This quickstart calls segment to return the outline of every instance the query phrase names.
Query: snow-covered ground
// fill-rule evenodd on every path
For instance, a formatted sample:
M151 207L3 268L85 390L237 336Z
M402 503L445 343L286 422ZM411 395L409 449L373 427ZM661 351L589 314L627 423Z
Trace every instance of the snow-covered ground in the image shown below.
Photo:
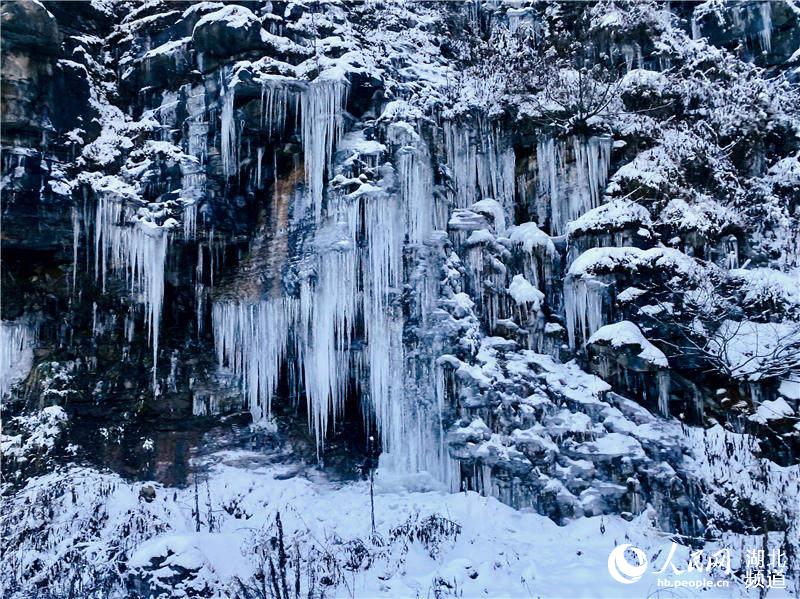
M334 483L315 470L298 471L297 466L268 464L261 453L228 450L205 458L208 473L198 475L198 484L180 490L151 483L128 484L116 476L78 467L34 479L6 505L14 514L5 522L4 537L20 546L5 562L4 570L27 576L60 572L81 553L83 578L113 567L116 560L126 559L127 574L142 575L151 583L159 580L174 598L203 588L214 597L234 597L234 578L249 581L268 547L276 542L275 516L281 514L292 585L295 550L300 546L303 596L308 586L308 571L315 571L317 588L327 572L338 584L327 589L326 596L357 597L539 597L543 598L744 597L752 595L736 577L713 576L703 571L685 572L690 550L679 544L671 561L682 573L669 568L661 574L673 540L651 525L652 509L629 522L618 517L580 518L563 527L538 514L513 509L495 500L472 492L450 494L438 490L424 477L398 479L379 470L374 483L375 538L372 534L369 482ZM638 581L623 585L609 574L609 553L623 543L642 549L649 563L646 570L622 579ZM408 530L431 528L424 519L435 514L459 525L426 543L418 534L409 542L402 525L411 524ZM761 538L727 536L734 571L748 547L761 547ZM704 579L711 588L664 588L665 581L672 585L700 584ZM769 598L789 596L783 589L770 589ZM706 545L706 557L723 545ZM636 559L628 556L624 563L636 566ZM40 532L36 537L25 536L32 529ZM123 597L124 593L111 591L108 596Z

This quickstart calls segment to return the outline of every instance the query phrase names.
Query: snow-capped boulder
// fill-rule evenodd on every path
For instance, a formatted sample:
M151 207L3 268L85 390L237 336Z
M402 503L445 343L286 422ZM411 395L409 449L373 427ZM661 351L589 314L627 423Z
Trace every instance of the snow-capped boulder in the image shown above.
M205 55L218 57L233 56L239 53L264 47L266 43L262 39L262 32L261 21L251 10L244 6L232 4L202 16L195 25L192 34L192 41L197 52Z

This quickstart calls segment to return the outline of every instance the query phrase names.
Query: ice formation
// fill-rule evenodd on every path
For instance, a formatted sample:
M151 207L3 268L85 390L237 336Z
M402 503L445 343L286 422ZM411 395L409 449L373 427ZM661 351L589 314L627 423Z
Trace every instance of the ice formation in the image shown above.
M368 357L371 405L375 415L376 426L381 433L388 453L399 447L403 423L403 373L402 312L394 303L402 285L403 269L402 255L403 237L402 217L397 198L380 195L365 199L365 234L367 238L367 255L363 266L364 288L364 318Z
M357 262L355 248L352 242L354 218L336 223L338 232L322 240L318 239L319 258L316 283L313 287L308 279L301 284L297 331L297 360L302 366L304 386L306 392L310 422L315 432L318 448L323 445L330 418L335 426L337 417L342 414L350 375L351 356L350 345L357 310L356 291ZM344 209L347 216L353 217L352 209L349 205Z
M430 468L446 475L448 467L439 421L440 395L427 407L418 405L406 385L401 296L404 276L403 252L405 243L419 245L429 237L435 224L430 157L417 132L408 126L395 128L389 140L398 147L397 170L399 193L389 193L368 184L349 196L330 195L324 216L321 203L325 174L335 141L341 134L341 106L346 90L336 81L326 81L310 86L301 99L302 128L307 170L317 226L313 241L313 267L302 277L297 295L258 301L217 301L212 311L217 360L238 375L256 421L268 418L281 371L287 362L295 373L293 384L306 395L309 421L320 449L324 446L325 436L342 412L351 383L363 385L363 410L374 417L386 463L406 472ZM351 338L358 321L363 322L364 340L363 354L350 350ZM342 146L348 151L372 151L372 146L355 135ZM418 367L429 369L431 381L438 375L432 358ZM418 310L423 318L430 309L423 292ZM353 381L353 373L363 367L366 379ZM425 453L433 435L438 451ZM429 276L419 277L422 290L428 287Z
M772 2L766 1L759 4L759 10L762 21L762 27L759 33L759 38L761 47L764 52L768 53L771 51L772 25Z
M410 243L419 244L426 240L433 230L442 226L443 217L437 208L433 191L434 187L430 153L427 144L410 124L403 122L391 124L388 133L389 140L398 146L397 157L397 169L403 204L406 208L407 235Z
M261 420L269 416L273 394L277 387L281 363L287 347L287 337L291 321L286 321L296 313L296 305L282 300L275 300L252 303L234 302L216 302L213 307L214 339L218 362L227 366L240 378L254 419Z
M544 211L549 215L551 234L560 235L566 232L567 223L578 218L588 211L599 206L607 180L610 163L612 142L608 137L594 137L584 138L576 135L572 140L574 166L568 166L565 142L549 137L541 138L537 145L538 193L545 203L539 210L541 221Z
M297 106L300 96L291 84L291 80L284 77L272 77L262 81L261 107L262 119L262 125L266 125L268 136L272 137L273 133L280 133L286 125L290 108L294 105L294 112L297 113Z
M72 291L75 295L77 284L78 260L80 240L80 221L78 209L74 206L71 210L71 214L73 238L73 253L72 276Z
M16 321L0 321L0 400L8 393L12 384L24 377L31 368L33 356L31 352L37 337L37 328L34 323L26 320L18 320Z
M318 78L310 82L304 82L293 78L272 76L262 82L261 101L262 125L266 127L269 136L281 133L286 126L289 113L299 114L307 186L316 222L321 220L326 172L330 173L334 150L344 131L344 121L343 108L347 101L348 83L346 79ZM240 126L236 119L234 108L236 77L234 76L228 83L222 96L222 105L220 115L220 148L224 173L230 178L238 173L240 157ZM261 168L261 154L256 167ZM260 169L257 176L260 181Z
M222 161L223 171L230 178L238 173L239 157L238 136L237 131L238 125L235 120L234 104L235 100L235 88L231 86L226 89L222 99L222 105L220 113L220 152Z
M106 288L107 274L111 272L123 272L131 292L136 293L145 306L145 323L148 334L148 342L152 345L153 367L153 391L158 394L157 375L157 364L160 328L165 282L165 269L169 236L168 229L175 223L170 219L163 227L147 220L137 218L130 206L99 193L97 200L94 243L96 276L101 280L103 292Z
M593 333L602 327L604 323L603 305L608 285L593 277L568 277L564 284L564 304L566 323L570 347L576 348L578 338L585 344Z
M513 216L513 207L515 196L515 155L513 149L504 140L506 139L497 126L480 119L477 128L477 139L474 136L473 127L459 122L444 121L444 140L447 159L454 185L451 195L455 208L465 208L480 200L490 198L499 202L509 218ZM483 140L483 145L478 140Z
M315 220L319 223L322 211L323 193L325 182L325 172L330 173L334 147L343 134L344 124L343 108L346 103L348 86L346 81L335 79L317 79L311 83L301 96L301 123L306 179L314 210Z

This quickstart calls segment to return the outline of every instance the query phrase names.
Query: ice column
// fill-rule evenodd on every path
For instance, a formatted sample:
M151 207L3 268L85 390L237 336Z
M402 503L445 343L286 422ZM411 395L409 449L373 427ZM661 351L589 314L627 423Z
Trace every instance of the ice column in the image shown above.
M32 349L37 339L37 327L29 322L21 320L17 321L0 321L0 400L8 393L13 383L24 377L31 368L33 356Z
M228 177L236 175L238 171L238 165L239 159L237 125L235 121L234 109L235 91L234 87L229 87L225 92L222 99L222 107L220 115L220 150L222 161L223 172Z
M365 233L367 240L367 254L363 261L365 335L367 343L371 405L385 451L391 453L401 449L400 444L403 434L403 348L402 339L403 321L399 307L392 301L400 292L403 274L402 249L404 231L402 213L395 196L381 195L365 199Z
M399 146L396 152L399 184L406 215L408 241L413 244L420 244L429 237L433 228L441 226L445 215L440 215L435 204L433 189L433 176L430 156L427 145L418 133L406 122L392 124L388 133L390 141Z
M297 349L302 368L308 405L309 423L314 430L318 447L323 447L331 416L334 423L343 410L350 373L350 344L357 310L356 275L357 264L353 240L346 237L336 240L326 240L322 243L334 242L320 251L324 252L319 257L316 285L312 286L308 279L301 284L299 312ZM349 234L351 230L348 221L343 229Z
M670 375L668 370L659 370L658 377L659 402L658 404L660 413L668 418L669 415L670 380Z
M762 28L759 33L759 40L762 50L768 54L771 50L772 17L772 12L771 1L764 1L759 4L759 10L762 22Z

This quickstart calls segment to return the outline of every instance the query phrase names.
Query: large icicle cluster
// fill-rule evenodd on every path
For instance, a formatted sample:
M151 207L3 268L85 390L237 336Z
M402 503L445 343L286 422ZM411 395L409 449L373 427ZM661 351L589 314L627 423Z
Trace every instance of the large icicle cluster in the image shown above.
M499 202L508 216L512 216L515 196L515 151L507 144L507 136L495 125L479 119L477 128L464 123L444 121L444 142L447 155L447 161L454 183L450 199L456 208L465 208L480 200L490 198Z
M576 135L572 140L572 148L574 159L574 165L569 167L566 154L567 149L565 142L549 137L540 138L537 147L538 193L545 203L538 206L540 222L544 222L548 215L552 235L560 235L565 233L567 223L579 217L589 210L599 206L608 176L612 143L609 137L594 137L584 138Z
M95 219L95 273L102 283L102 290L106 289L107 276L108 272L120 272L124 274L130 290L145 304L145 321L153 355L153 390L158 394L157 375L157 364L160 328L165 282L165 269L170 227L177 223L170 219L162 226L137 217L129 206L113 198L100 194L97 199Z
M33 357L32 350L37 338L37 327L33 322L26 320L17 320L15 321L0 321L0 400L8 393L13 383L25 376L30 369Z
M273 394L277 388L281 365L286 352L290 328L293 323L297 308L296 304L285 300L273 300L253 303L217 302L213 307L214 335L217 357L220 364L225 364L241 379L243 391L247 394L248 402L255 420L262 420L270 413Z
M355 224L354 202L338 201L334 209L335 216L329 224L318 231L314 240L314 264L300 283L299 297L280 297L254 301L221 301L215 303L212 311L214 336L218 360L239 376L255 421L263 420L270 417L273 398L286 357L292 357L291 375L297 391L305 391L310 425L314 431L318 446L322 447L332 417L334 422L342 412L353 362L350 345L357 314L356 293L357 263L354 244Z
M305 394L310 424L320 448L333 423L341 415L350 385L360 385L365 413L372 415L380 437L385 462L407 472L430 468L443 476L449 462L443 442L440 411L442 396L429 401L432 411L418 404L417 390L408 388L404 339L405 324L401 299L404 281L404 249L407 243L424 254L423 245L439 223L434 205L431 158L425 142L412 124L393 122L388 128L388 140L397 149L394 168L384 172L382 187L364 182L357 191L345 196L329 193L326 208L321 205L322 189L314 200L316 230L310 243L313 253L304 258L296 291L260 301L230 300L216 302L212 313L218 361L239 376L255 420L268 419L281 371L288 367L293 392ZM301 98L307 176L320 178L309 186L322 185L335 140L340 136L341 116L332 111L346 89L334 81L310 86ZM420 318L427 318L438 290L430 288L415 308ZM363 142L363 134L354 134L344 153L372 148ZM418 284L425 290L437 282L437 273L419 273ZM363 327L363 349L351 349L352 337L359 322ZM414 366L428 369L432 381L436 375L435 355ZM377 169L379 163L364 154L363 160ZM427 450L432 444L441 450L433 453ZM425 390L435 394L435 385Z
M408 241L413 244L420 244L428 238L434 228L441 228L444 220L444 211L440 209L435 200L431 158L427 143L412 126L405 122L391 124L387 135L390 142L397 146L396 155L398 180L402 195L402 204L406 210Z
M582 344L604 324L603 303L606 293L607 285L595 278L570 277L565 281L564 290L564 301L565 317L570 347L574 349L578 347L577 342L579 338Z
M325 174L330 172L334 150L344 131L344 113L349 85L346 79L319 77L311 82L285 77L270 76L263 80L261 98L262 123L266 128L269 136L282 131L287 126L287 118L291 111L299 115L307 186L316 221L320 221L322 215ZM235 102L237 79L234 75L225 86L221 99L220 122L220 150L224 175L232 177L238 173L241 159L240 152L241 126L236 117ZM260 154L257 167L261 167L262 158ZM256 176L260 181L260 170Z
M315 219L319 221L322 213L323 191L325 183L325 173L330 172L333 153L336 144L343 134L344 124L343 107L346 102L347 87L346 82L335 79L330 80L318 79L311 83L301 98L302 138L307 182L314 209Z

